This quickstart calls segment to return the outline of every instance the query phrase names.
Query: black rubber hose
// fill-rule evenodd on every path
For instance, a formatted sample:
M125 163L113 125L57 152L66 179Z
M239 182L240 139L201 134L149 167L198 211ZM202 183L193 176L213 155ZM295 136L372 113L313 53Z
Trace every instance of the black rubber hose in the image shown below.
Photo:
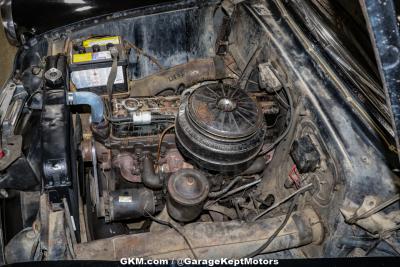
M153 161L151 156L146 154L143 160L143 169L141 175L142 181L145 186L151 189L162 189L163 185L163 182L160 176L155 173L155 171Z
M216 198L220 196L221 196L227 192L239 181L244 177L242 176L238 176L232 180L230 184L221 190L219 191L211 192L207 195L211 198Z
M266 161L264 157L262 156L260 157L258 157L250 166L250 167L240 174L243 175L251 175L256 174L261 172L265 169L266 163Z

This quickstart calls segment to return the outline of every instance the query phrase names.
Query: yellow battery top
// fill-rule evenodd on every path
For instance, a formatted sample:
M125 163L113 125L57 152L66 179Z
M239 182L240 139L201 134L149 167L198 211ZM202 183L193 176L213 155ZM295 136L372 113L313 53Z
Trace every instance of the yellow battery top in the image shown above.
M91 47L94 45L104 46L111 43L112 44L116 45L120 44L120 40L119 36L108 36L110 37L92 38L88 39L84 41L82 43L85 48Z
M73 54L73 63L79 63L92 61L92 53L85 53L81 54Z

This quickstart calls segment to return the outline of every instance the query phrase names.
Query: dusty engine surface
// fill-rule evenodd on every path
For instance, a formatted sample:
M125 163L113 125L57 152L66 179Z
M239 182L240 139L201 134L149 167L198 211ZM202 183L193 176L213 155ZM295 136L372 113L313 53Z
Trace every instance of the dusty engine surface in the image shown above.
M137 1L53 1L71 5L74 17L91 15L95 17L42 32L38 25L17 31L21 43L15 61L13 73L0 94L0 263L65 260L178 259L256 259L399 255L399 179L398 155L393 138L396 131L390 127L390 105L386 106L387 88L380 88L380 68L374 70L374 50L359 44L347 52L345 42L358 38L345 25L351 24L332 1L164 1L137 9L116 8L121 5L143 5ZM104 6L105 16L96 16L103 10L96 7L97 2ZM340 32L330 32L330 26L336 26Z
M242 173L252 178L263 170L266 160L255 159L263 146L267 136L267 120L271 121L278 116L280 109L274 97L264 92L247 93L237 87L220 83L214 83L192 87L180 95L148 97L138 97L114 98L111 103L110 134L109 139L103 144L97 143L96 148L109 156L104 157L98 152L98 161L102 161L101 166L108 166L103 169L104 182L109 187L103 191L107 197L97 198L98 202L103 200L105 209L97 213L106 216L106 221L116 221L142 217L147 212L154 214L160 210L166 201L168 213L177 221L189 222L198 219L208 198L238 175ZM269 134L272 139L274 134L272 129ZM162 193L163 188L167 191L166 195ZM92 201L96 202L96 197L92 197ZM144 203L148 205L146 211Z
M293 120L292 99L289 92L265 64L258 65L244 83L237 75L238 67L230 54L198 59L165 69L135 81L127 81L129 50L120 36L72 40L69 45L62 45L71 49L69 57L61 53L46 57L42 102L43 110L39 119L39 127L43 182L49 201L56 211L64 206L67 217L68 229L73 229L73 225L80 225L74 232L82 234L77 237L90 242L88 247L76 241L77 258L86 258L87 250L108 247L95 242L107 242L107 238L139 238L138 233L145 233L149 240L158 231L176 225L190 227L206 221L217 233L236 231L240 239L217 239L217 246L232 242L242 243L242 239L261 238L257 231L248 236L239 234L249 226L231 227L239 222L257 220L274 205L283 188L293 190L299 188L299 178L290 176L280 185L268 185L273 179L265 179L267 168L274 157L276 145L286 137ZM300 220L288 224L289 235L283 232L278 243L268 249L286 249L287 240L294 239L293 246L311 243L321 235L321 224L314 210L305 210ZM296 155L309 154L296 157L301 171L315 171L320 163L320 154L309 137L296 144ZM282 218L274 217L271 222L256 222L261 232L266 225L276 225ZM202 225L187 232L206 238ZM114 249L124 253L125 246L123 241ZM297 229L307 229L311 234L303 237ZM95 251L96 258L108 257L106 253ZM331 192L321 186L322 198ZM169 238L174 240L182 237L174 232ZM197 246L202 246L209 241L199 239ZM251 243L254 251L261 240ZM206 255L214 254L214 250L203 250ZM280 175L276 175L276 183L281 183ZM152 247L156 248L158 241L154 238ZM303 190L312 190L309 183ZM280 167L271 169L280 172ZM323 179L315 175L314 180Z
M119 124L116 123L112 125L112 137L120 138L157 135L160 134L165 127L174 122L180 103L180 96L171 96L169 97L135 98L113 99L112 106L112 112L115 119L122 122ZM124 118L126 122L124 123Z
M204 86L197 89L181 104L178 117L175 125L177 138L180 149L186 156L199 164L202 168L218 171L236 173L246 168L256 156L261 149L263 144L266 130L265 121L260 105L245 92L238 88L221 84L217 84L213 86Z
M94 168L90 174L89 193L90 201L96 211L94 217L103 218L108 223L143 219L147 216L155 215L165 208L170 217L177 221L186 223L199 220L204 211L205 203L210 199L223 195L234 185L252 186L254 181L265 168L266 158L258 155L268 142L272 142L280 131L281 107L275 95L262 90L245 91L235 78L235 63L230 56L201 59L165 70L132 83L128 97L103 80L102 90L98 91L98 77L102 77L106 64L111 65L110 78L119 79L118 72L125 69L117 66L124 66L120 59L126 58L121 37L104 37L75 42L72 46L72 64L78 62L85 74L86 89L75 85L82 84L77 75L72 83L78 91L69 93L68 100L72 105L88 103L91 107L91 119L90 128L86 127L87 135L94 138L82 143L83 158L94 166L100 165L100 170ZM134 96L136 95L150 94L150 96ZM220 81L206 81L211 78ZM72 70L76 72L75 64Z

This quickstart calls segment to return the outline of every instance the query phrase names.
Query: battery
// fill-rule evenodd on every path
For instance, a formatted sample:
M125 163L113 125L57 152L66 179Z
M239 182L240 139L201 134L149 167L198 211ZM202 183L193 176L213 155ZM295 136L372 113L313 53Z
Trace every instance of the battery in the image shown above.
M127 78L127 73L128 59L120 36L108 36L106 37L90 38L82 40L76 40L71 42L69 62L70 79L75 90L80 91L88 91L102 95L107 94L107 83L111 70L113 62L113 58L110 50L114 46L118 51L116 77L113 88L113 93L123 93L128 91Z

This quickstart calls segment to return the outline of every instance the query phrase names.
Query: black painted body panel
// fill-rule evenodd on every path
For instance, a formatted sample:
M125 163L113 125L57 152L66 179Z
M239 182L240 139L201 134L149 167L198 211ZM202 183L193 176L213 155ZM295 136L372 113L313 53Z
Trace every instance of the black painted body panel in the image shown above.
M47 32L47 31L83 20L94 17L106 15L125 10L141 8L163 3L174 2L173 0L148 0L144 1L134 0L119 0L115 1L103 0L31 0L27 1L23 0L12 0L12 16L16 27L17 37L22 34L31 35L36 35Z

